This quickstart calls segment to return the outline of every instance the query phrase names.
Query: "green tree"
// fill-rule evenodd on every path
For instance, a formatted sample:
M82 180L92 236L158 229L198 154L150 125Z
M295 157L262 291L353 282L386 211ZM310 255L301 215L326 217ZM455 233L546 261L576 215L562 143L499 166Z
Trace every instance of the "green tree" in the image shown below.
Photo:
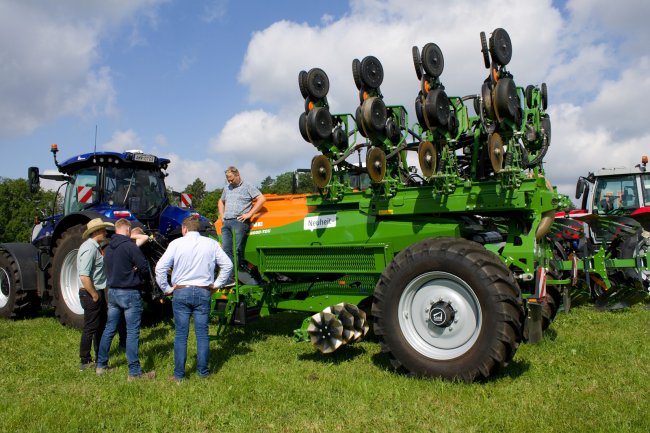
M61 211L61 197L54 191L40 191L34 194L30 193L27 179L9 179L0 177L0 242L27 242L31 241L32 228L36 218Z
M271 176L267 176L261 183L259 188L260 190L263 194L270 193L273 185L274 180Z
M310 173L297 173L297 187L295 191L293 189L294 172L286 172L277 176L275 179L268 177L260 184L260 192L267 194L284 194L301 193L316 192L317 190L313 183Z
M207 194L206 185L200 178L196 178L194 182L190 184L184 189L183 193L192 194L192 208L198 209L201 205L203 201Z
M216 189L208 193L207 193L201 202L200 206L194 208L203 216L204 216L213 222L217 220L218 216L218 207L217 203L221 196L223 189Z

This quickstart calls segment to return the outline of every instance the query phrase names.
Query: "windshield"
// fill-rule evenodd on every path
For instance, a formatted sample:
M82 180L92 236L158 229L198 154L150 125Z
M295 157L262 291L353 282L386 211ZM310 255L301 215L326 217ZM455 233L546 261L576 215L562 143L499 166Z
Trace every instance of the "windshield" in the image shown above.
M67 185L64 202L64 214L67 215L82 210L98 200L97 181L97 167L80 170L72 175L72 179Z
M165 200L165 188L162 175L159 171L140 168L126 167L107 167L105 181L105 198L115 206L122 207L126 207L135 215L139 218L150 218L156 216Z
M598 210L598 213L606 213L618 209L635 209L639 207L638 200L639 194L634 175L624 175L622 176L611 176L599 178L596 189L594 192L594 208Z

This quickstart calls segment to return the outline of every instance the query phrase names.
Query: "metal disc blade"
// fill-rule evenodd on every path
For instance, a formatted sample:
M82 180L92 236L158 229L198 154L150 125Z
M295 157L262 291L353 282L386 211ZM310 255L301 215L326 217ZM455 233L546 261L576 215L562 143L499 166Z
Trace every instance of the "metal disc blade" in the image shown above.
M317 155L312 159L311 168L311 172L313 181L316 186L321 189L325 188L331 180L332 172L332 168L331 164L329 160L326 156L322 155Z
M384 179L386 171L386 157L384 151L377 147L373 147L368 151L366 159L366 165L370 179L374 182L377 183L381 182Z
M495 172L499 172L503 166L504 156L504 152L503 141L500 134L496 133L491 134L488 140L488 146L489 156L492 167Z
M434 144L428 141L420 143L418 147L418 158L421 170L424 177L429 177L433 175L436 169L437 161L437 154Z

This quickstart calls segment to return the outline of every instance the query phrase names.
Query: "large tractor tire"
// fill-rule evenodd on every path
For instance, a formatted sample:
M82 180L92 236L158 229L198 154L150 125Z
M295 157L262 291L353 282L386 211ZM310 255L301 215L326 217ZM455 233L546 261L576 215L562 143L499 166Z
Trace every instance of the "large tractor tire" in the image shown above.
M521 341L525 315L520 290L511 273L496 256L477 243L463 239L451 238L435 238L419 242L400 252L383 272L375 290L372 311L375 334L380 338L382 351L389 354L393 366L415 376L434 377L471 382L492 376L512 359Z
M18 319L31 316L37 311L40 305L38 295L35 290L22 290L22 279L18 265L13 257L7 251L0 249L0 317L8 319Z
M78 250L82 242L82 235L85 229L85 225L75 225L66 230L58 240L53 251L53 258L50 270L50 283L53 290L53 304L56 316L62 324L79 329L83 328L83 311L78 294L81 284L78 277L76 259Z

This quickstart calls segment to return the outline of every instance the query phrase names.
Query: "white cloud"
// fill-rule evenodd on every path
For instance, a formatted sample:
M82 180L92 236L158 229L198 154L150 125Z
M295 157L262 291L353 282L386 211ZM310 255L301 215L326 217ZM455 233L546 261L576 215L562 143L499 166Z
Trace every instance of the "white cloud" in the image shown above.
M135 149L142 150L143 144L135 131L129 129L125 131L118 131L114 132L109 142L103 143L100 147L108 151L122 152Z
M297 165L309 160L309 155L317 153L312 145L302 139L297 128L298 122L298 115L294 117L290 114L276 115L260 110L238 113L227 122L221 132L210 140L210 150L219 156L219 160L224 162L224 166L234 165L238 167L247 180L257 185L268 175L275 175L295 169ZM223 177L220 171L218 177Z
M112 114L115 110L115 93L110 67L102 65L98 48L99 39L115 26L131 19L133 27L137 27L136 13L141 12L153 24L156 8L163 0L89 2L78 0L64 0L53 2L31 1L5 1L0 2L0 105L0 138L28 134L36 129L61 117L71 115L84 116L96 114Z

